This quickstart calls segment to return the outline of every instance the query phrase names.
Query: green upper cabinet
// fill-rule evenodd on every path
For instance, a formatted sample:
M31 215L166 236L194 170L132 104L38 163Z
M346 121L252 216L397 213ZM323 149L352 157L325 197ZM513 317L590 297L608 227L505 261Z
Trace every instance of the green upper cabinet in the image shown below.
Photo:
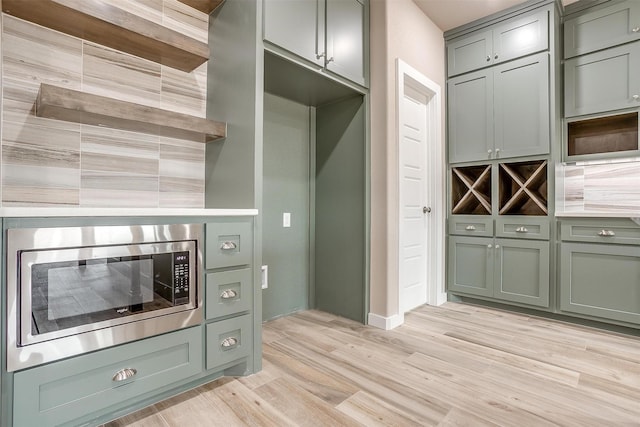
M269 42L325 69L360 85L366 86L366 50L368 43L366 36L368 19L366 3L362 0L264 0L264 39Z
M550 139L549 120L549 60L547 52L543 52L473 73L453 78L448 81L449 151L449 162L452 163L545 154L549 153Z
M264 0L264 39L269 41L311 62L324 66L325 38L325 0Z
M615 4L599 8L595 8L577 16L566 19L564 26L564 58L569 58L640 39L640 2L636 0L628 0L621 2L611 2Z
M565 116L569 117L627 108L640 107L640 41L569 59L565 63Z
M452 41L447 44L447 67L449 77L464 73L488 66L501 63L537 52L548 49L548 12L544 10L524 17L518 17L511 19L488 30L476 32Z
M450 163L489 159L493 150L494 123L493 96L494 75L492 69L487 69L457 77L449 80L447 86L449 158Z

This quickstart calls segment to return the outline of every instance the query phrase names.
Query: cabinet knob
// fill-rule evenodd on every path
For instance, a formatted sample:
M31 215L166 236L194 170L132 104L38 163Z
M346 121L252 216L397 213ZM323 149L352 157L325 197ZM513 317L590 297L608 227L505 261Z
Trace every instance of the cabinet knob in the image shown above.
M500 247L500 245L495 245L495 249L499 249Z
M632 32L636 33L640 32L640 27L634 27L632 30Z
M325 53L323 52L319 54L316 54L316 58L319 59L323 58L324 56L325 58Z
M633 94L632 99L635 101L639 101L640 99L640 95L636 95L638 94L634 95Z
M500 150L499 148L496 148L495 151L496 156L499 154Z
M494 55L494 59L498 59L498 57L499 57L497 53Z
M488 149L487 152L490 156L491 155L493 151L492 149Z
M488 244L487 247L488 249L492 249L493 247L493 245L492 244Z
M325 61L328 63L332 62L334 61L334 57L333 56L329 58Z
M486 61L488 62L492 59L491 58L488 54L486 57Z

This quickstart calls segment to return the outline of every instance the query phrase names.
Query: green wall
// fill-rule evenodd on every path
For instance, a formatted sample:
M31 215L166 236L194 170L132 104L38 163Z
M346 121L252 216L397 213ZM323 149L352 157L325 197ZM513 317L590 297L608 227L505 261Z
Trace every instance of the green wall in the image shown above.
M269 267L269 287L263 291L263 321L308 308L309 292L310 204L309 160L310 150L310 108L292 101L265 93L264 100L263 167L263 263ZM283 228L283 212L291 213L291 227Z
M365 106L361 95L318 107L316 111L316 125L315 236L315 302L318 309L337 314L361 322L365 322L365 295L366 215L365 211L366 193L365 171L366 165Z

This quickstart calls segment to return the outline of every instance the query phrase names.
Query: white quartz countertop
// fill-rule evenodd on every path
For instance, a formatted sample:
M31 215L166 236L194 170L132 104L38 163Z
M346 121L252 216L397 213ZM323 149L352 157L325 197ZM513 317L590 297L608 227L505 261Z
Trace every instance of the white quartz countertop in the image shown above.
M634 212L630 211L626 212L616 212L612 211L606 212L592 211L568 212L556 212L555 215L557 217L562 217L593 218L640 218L640 212Z
M258 209L191 209L169 208L84 208L32 207L7 207L5 208L0 208L0 217L128 217L135 217L188 216L254 216L258 215Z

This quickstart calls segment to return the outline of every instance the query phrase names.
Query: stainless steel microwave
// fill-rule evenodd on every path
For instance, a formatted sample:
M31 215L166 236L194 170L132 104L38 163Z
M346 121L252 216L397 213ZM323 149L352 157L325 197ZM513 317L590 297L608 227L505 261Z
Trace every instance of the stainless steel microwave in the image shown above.
M202 225L198 224L166 225L104 226L19 229L7 229L7 370L11 371L202 323L202 297L200 279Z

